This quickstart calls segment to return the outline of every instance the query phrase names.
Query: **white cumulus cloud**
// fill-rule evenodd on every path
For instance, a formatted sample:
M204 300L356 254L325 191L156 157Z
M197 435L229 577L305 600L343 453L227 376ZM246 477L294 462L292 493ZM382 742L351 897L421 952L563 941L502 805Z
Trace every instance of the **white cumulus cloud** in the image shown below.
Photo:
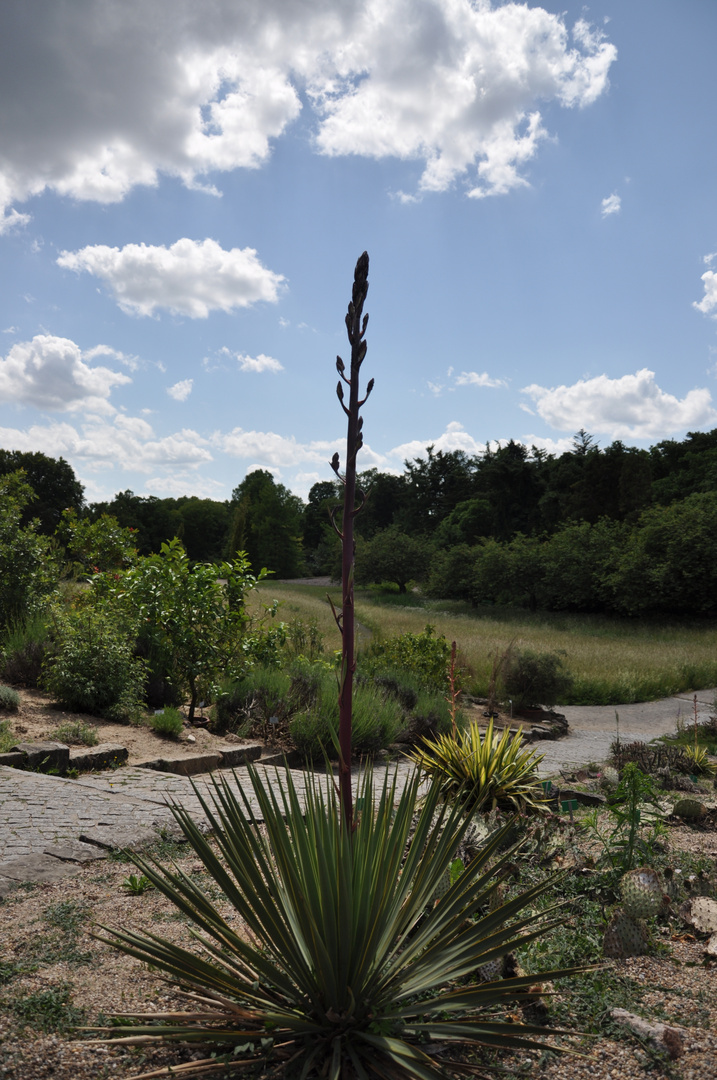
M533 384L522 389L533 401L537 412L551 427L564 431L574 431L581 427L596 433L604 433L615 439L662 439L681 431L717 424L717 411L713 408L710 392L705 388L690 390L682 400L662 390L655 381L655 373L645 368L635 373L612 379L605 375L578 381L571 385L548 388Z
M704 287L704 295L701 301L697 301L693 302L693 306L698 310L705 314L717 318L717 272L708 269L701 277ZM708 258L711 261L715 256L711 255L705 258L706 263Z
M265 268L252 248L224 250L215 240L196 241L184 237L169 247L130 243L121 249L104 245L88 246L76 252L63 251L56 262L62 267L77 272L87 271L105 281L109 286L121 309L127 313L150 316L159 308L194 318L206 318L211 310L230 312L236 307L245 308L261 300L275 303L283 277Z
M236 360L242 372L262 373L266 371L275 373L284 370L283 365L276 359L270 356L261 353L254 357L238 352L235 352L224 346L217 351L221 355ZM210 368L210 361L205 358L204 365Z
M30 341L13 344L5 359L0 359L0 401L55 411L83 411L110 415L116 411L108 400L113 387L130 383L131 379L126 375L102 366L94 366L86 361L113 351L102 345L84 354L73 340L51 335L37 335Z
M601 203L601 211L603 218L621 212L621 197L614 193L603 199Z
M616 48L581 19L569 30L561 16L525 3L492 4L489 0L318 0L215 0L209 5L190 0L127 0L109 4L104 0L35 0L0 4L0 232L24 224L29 217L15 206L47 190L78 199L109 203L123 199L136 185L156 185L162 175L177 176L190 188L217 195L216 172L259 167L270 157L272 144L301 112L303 94L313 112L316 150L325 154L411 159L423 163L420 191L441 191L466 174L472 196L504 192L526 181L520 173L546 135L540 110L545 102L569 107L590 105L604 92Z
M168 395L177 401L182 402L186 400L192 392L193 384L193 379L189 378L184 380L179 381L167 389Z
M507 382L501 379L492 377L485 372L481 373L473 372L463 372L455 378L456 385L463 386L468 385L492 388L507 387Z

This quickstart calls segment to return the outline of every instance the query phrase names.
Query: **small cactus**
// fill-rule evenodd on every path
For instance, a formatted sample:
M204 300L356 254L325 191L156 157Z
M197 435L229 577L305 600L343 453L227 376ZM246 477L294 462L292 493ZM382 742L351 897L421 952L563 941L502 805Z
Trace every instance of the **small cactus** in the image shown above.
M615 959L623 959L644 954L647 950L649 935L646 925L642 920L631 917L619 908L614 914L605 932L603 946L604 956Z
M655 870L649 867L642 867L626 873L622 878L620 884L625 914L634 919L642 919L655 915L661 908L665 891L659 875Z
M707 812L707 808L698 799L685 798L680 800L675 804L673 812L677 816L686 821L699 821Z
M600 781L601 786L606 790L612 790L616 788L619 782L619 772L613 767L608 765L602 769Z

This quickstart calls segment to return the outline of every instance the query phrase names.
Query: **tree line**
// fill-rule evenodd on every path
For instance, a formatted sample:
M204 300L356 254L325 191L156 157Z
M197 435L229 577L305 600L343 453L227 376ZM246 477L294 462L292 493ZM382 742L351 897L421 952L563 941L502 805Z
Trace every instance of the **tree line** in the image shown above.
M716 429L638 449L616 441L602 449L584 429L576 433L570 450L558 456L512 441L476 455L427 447L425 456L406 462L401 475L367 469L357 480L368 499L357 520L356 582L390 581L404 591L412 581L419 583L432 595L481 603L506 603L559 610L607 611L628 614L668 611L710 614L717 610L712 537L717 537L717 433ZM262 469L248 474L226 500L144 497L125 490L106 503L84 504L82 488L68 463L36 454L0 450L0 475L21 468L37 498L23 513L38 519L39 532L53 535L67 507L91 523L110 515L121 527L135 530L139 554L158 552L162 543L177 535L193 562L217 561L244 550L253 566L266 566L281 578L337 572L339 542L329 522L329 510L341 501L336 482L328 480L313 485L305 503Z

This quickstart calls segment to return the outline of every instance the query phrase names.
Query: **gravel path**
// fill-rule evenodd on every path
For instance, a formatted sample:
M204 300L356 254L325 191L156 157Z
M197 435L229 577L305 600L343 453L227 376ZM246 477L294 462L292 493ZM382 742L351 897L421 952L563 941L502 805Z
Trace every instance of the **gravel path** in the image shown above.
M691 724L694 718L694 695L687 693L652 702L615 706L556 706L556 710L565 714L569 724L569 733L564 739L540 744L540 752L545 755L539 769L541 775L551 775L563 769L571 769L589 762L602 762L609 756L611 744L617 734L616 711L619 716L619 735L623 742L648 741L661 735L674 733L679 722ZM705 721L715 710L716 688L697 692L698 722Z

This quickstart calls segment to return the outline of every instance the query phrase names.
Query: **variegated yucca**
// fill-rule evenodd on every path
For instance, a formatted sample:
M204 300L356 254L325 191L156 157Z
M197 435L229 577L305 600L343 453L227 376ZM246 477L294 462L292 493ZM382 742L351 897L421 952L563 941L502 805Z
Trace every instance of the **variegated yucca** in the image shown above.
M545 800L536 768L544 756L523 745L522 729L513 734L507 726L500 735L495 731L492 717L483 735L476 722L454 733L426 739L409 755L421 771L436 779L444 798L459 798L468 812L486 812L497 808L514 811L536 810L542 808Z
M183 834L239 919L223 917L194 878L140 855L131 856L142 872L193 924L191 948L183 948L154 934L107 928L103 940L164 973L189 997L187 1012L123 1014L131 1026L100 1029L131 1044L171 1040L203 1046L209 1056L142 1076L188 1076L230 1072L255 1062L262 1075L335 1080L437 1080L448 1075L448 1062L439 1055L454 1043L513 1049L545 1047L543 1028L506 1021L504 1007L527 993L531 984L575 973L575 968L481 983L478 971L562 921L551 917L552 906L539 915L535 901L556 882L554 877L491 910L490 900L512 851L499 854L507 829L494 833L437 903L432 898L471 822L459 805L443 801L437 782L423 795L422 776L417 770L399 792L396 772L376 786L369 770L359 779L357 805L363 808L349 830L332 776L304 775L301 792L288 771L270 788L253 769L248 770L259 813L239 786L238 798L225 779L215 780L211 800L196 790L215 837L211 843L183 807L172 808Z

